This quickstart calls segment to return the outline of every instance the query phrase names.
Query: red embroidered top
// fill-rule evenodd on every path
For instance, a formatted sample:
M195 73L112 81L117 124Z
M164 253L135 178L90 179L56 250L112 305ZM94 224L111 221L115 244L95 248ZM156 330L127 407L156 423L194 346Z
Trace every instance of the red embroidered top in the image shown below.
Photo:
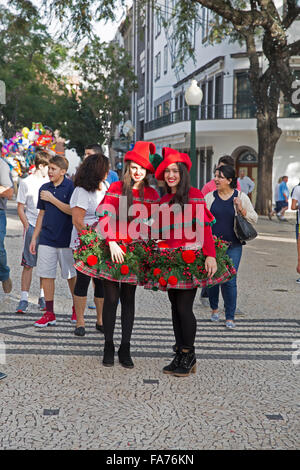
M156 234L155 238L165 240L168 247L172 248L185 247L191 249L197 249L201 246L204 256L216 257L215 245L213 239L211 227L215 222L215 218L207 208L202 192L196 188L191 187L189 193L189 199L183 210L177 205L178 211L176 212L177 207L168 204L174 194L165 194L160 201L160 210L159 217L154 217L154 222L151 228L151 238ZM173 207L174 211L168 210ZM166 210L164 213L164 207Z
M118 181L111 184L103 200L99 205L96 212L100 218L96 230L101 233L102 237L106 238L107 242L112 241L118 241L129 242L133 239L147 238L148 226L142 223L151 216L151 207L153 203L159 204L159 195L156 190L151 187L144 187L144 199L140 198L138 189L132 189L133 198L132 205L129 209L128 213L130 220L127 217L127 202L126 197L122 195L123 181Z

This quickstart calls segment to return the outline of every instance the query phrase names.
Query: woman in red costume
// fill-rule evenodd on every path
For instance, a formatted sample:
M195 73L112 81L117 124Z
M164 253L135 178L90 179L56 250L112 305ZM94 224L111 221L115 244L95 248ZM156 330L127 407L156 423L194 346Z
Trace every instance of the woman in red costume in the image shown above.
M148 142L136 142L134 148L125 154L124 162L126 162L123 180L112 183L97 211L100 217L97 230L105 237L110 249L112 262L123 263L126 246L131 240L140 238L140 227L135 227L134 223L138 223L136 209L141 210L141 218L148 218L151 213L151 205L159 200L159 194L148 184L147 174L154 173L155 169L151 162L155 154L155 145ZM103 278L104 295L103 316L103 321L105 340L103 362L104 366L113 366L115 349L113 339L117 307L120 299L121 305L121 314L122 336L120 347L118 351L119 361L122 366L128 368L134 367L130 352L130 342L134 322L135 300L135 292L138 281L134 274L128 276L119 281L106 273L102 276L99 272L99 276ZM129 230L130 226L137 230Z
M188 155L170 148L163 148L163 160L158 167L155 173L156 180L163 180L166 185L167 193L160 199L160 205L177 206L177 210L170 214L170 222L166 222L160 213L160 231L159 238L165 240L167 246L171 249L182 248L190 253L200 247L205 257L205 268L208 278L212 278L217 269L215 245L212 236L211 225L214 221L214 217L207 209L204 198L200 190L190 186L190 172L192 164ZM173 361L163 369L164 373L179 376L186 376L196 371L196 360L194 344L196 333L196 321L193 311L193 304L198 285L195 279L189 282L181 283L174 287L168 288L168 296L171 303L173 327L176 343L176 352Z

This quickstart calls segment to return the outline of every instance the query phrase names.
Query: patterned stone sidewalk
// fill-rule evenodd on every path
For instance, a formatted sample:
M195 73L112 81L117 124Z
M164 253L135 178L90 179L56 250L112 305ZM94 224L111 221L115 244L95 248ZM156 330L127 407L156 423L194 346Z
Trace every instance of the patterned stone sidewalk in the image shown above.
M245 246L240 269L238 305L245 315L237 317L237 328L233 331L226 331L223 318L219 324L211 324L209 309L203 308L197 298L194 309L198 324L196 345L197 353L197 374L182 379L162 374L161 369L170 360L173 338L169 304L165 293L137 290L136 319L133 334L132 353L136 368L126 371L117 362L111 370L102 366L103 335L95 330L95 315L93 310L86 310L87 333L84 338L75 338L70 320L71 299L65 282L57 277L55 302L58 326L41 330L33 328L33 324L39 314L36 304L38 293L38 279L34 276L28 314L19 316L14 312L18 301L21 269L19 265L22 246L22 230L15 213L15 203L10 203L6 243L14 286L11 295L0 294L0 346L5 346L6 359L0 368L8 377L0 381L0 449L76 449L135 450L268 449L299 449L300 437L299 420L300 405L299 401L300 367L297 363L297 348L300 341L300 310L299 305L300 285L296 284L296 247L294 237L294 226L264 219L259 222L259 238ZM116 326L116 346L120 339L120 322Z

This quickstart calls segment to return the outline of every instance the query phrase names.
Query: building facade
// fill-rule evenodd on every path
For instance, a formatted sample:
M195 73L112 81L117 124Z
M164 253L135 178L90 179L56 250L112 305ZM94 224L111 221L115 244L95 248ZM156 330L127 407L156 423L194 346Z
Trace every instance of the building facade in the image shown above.
M190 41L195 52L195 61L188 59L182 72L175 67L176 45L172 24L168 19L176 5L176 0L160 0L160 10L151 8L151 2L141 11L138 0L133 2L131 47L133 52L133 66L139 82L139 89L132 100L132 120L136 131L135 140L147 140L155 143L159 152L165 145L189 153L190 145L190 118L189 109L185 102L184 95L192 78L196 79L203 92L203 99L198 111L196 126L197 168L197 185L200 189L213 175L213 169L220 156L228 154L235 158L236 170L245 169L246 173L256 182L257 178L257 136L255 112L248 78L249 60L245 50L237 43L231 43L225 39L222 43L213 46L208 45L209 11L199 5L201 23L191 22ZM288 175L290 188L299 183L300 177L300 117L292 107L281 103L278 110L279 124L282 130L282 135L277 145L274 157L273 174L274 186L280 176ZM291 62L294 68L300 72L300 57L293 57ZM265 60L262 52L259 57L261 70L265 69ZM300 27L300 21L297 21L290 34L296 34ZM256 187L252 195L252 200L255 204Z

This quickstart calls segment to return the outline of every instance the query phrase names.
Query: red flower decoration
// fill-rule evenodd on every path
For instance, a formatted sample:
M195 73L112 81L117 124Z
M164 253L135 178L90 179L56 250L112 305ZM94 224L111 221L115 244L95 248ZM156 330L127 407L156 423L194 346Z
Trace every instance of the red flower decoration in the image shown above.
M156 276L160 275L161 274L161 270L159 268L155 268L153 271L153 275Z
M125 275L129 273L129 267L126 265L122 265L120 269L121 274Z
M164 287L165 286L167 285L167 281L162 277L160 277L159 280L159 284Z
M161 241L159 242L158 243L158 247L162 249L167 248L169 248L168 242L167 244L165 241Z
M168 279L168 283L171 285L176 285L178 281L177 277L175 276L170 276Z
M87 258L87 263L89 266L93 266L97 264L98 260L97 256L93 255L89 255Z
M191 250L187 250L182 252L182 259L188 264L193 263L195 261L196 257L195 252Z
M120 245L120 247L125 254L127 251L127 247L124 245Z

